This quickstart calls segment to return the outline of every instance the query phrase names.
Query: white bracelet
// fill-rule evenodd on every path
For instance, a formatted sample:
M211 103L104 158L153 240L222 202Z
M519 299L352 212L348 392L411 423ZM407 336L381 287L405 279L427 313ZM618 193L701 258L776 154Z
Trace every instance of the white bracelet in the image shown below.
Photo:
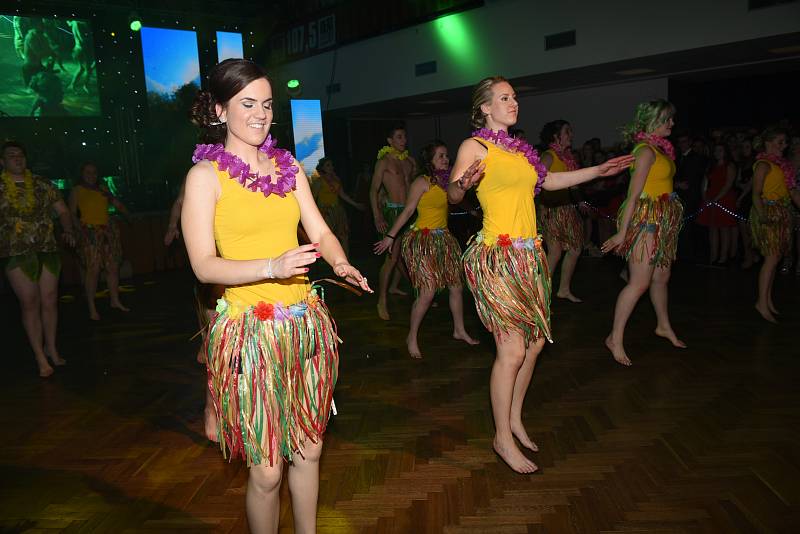
M269 257L265 275L267 279L271 279L276 278L272 269L273 263L273 259Z

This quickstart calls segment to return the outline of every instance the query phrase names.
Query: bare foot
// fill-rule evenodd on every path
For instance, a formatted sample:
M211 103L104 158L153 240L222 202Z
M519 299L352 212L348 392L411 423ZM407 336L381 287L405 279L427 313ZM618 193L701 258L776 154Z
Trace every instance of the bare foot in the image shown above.
M680 348L687 348L687 346L682 340L678 339L674 331L659 328L655 328L655 333L657 336L665 338L669 340L675 347Z
M46 378L50 376L54 373L53 369L47 361L46 356L41 359L37 358L36 361L39 371L39 376L42 378Z
M390 318L386 304L385 300L381 301L380 298L377 305L377 311L379 318L385 321L391 320Z
M559 291L556 296L559 298L566 299L574 303L583 303L582 299L579 298L574 295L570 292L563 292Z
M59 353L55 350L51 350L46 353L48 357L53 364L57 366L63 366L67 364L67 361L62 358Z
M613 342L610 335L606 338L605 343L606 347L611 351L614 359L616 361L622 365L627 366L631 366L632 364L631 360L627 356L625 351L622 345L618 345Z
M128 312L131 310L130 309L124 306L121 302L117 301L118 302L112 302L110 305L111 308L114 308L124 312Z
M408 295L408 293L396 287L394 288L390 288L388 292L393 295L406 296Z
M470 336L464 331L459 332L453 331L452 337L457 340L461 340L472 346L477 345L481 342L475 339Z
M204 427L206 438L213 442L219 442L218 433L218 421L217 416L213 407L207 405L204 410Z
M777 320L774 316L769 309L763 309L756 303L755 308L758 312L765 320L774 324L778 324Z
M774 305L771 300L768 303L768 309L775 315L781 315Z
M534 452L538 452L539 449L535 442L532 441L528 435L521 421L516 422L512 421L511 426L512 433L523 446Z
M412 359L422 359L421 351L420 350L416 339L413 340L407 337L407 347L409 354Z
M94 321L100 321L101 318L98 312L96 310L94 311L90 311L90 319Z
M514 442L512 437L509 442L501 442L496 435L493 442L493 447L496 453L515 471L522 474L529 474L538 470L536 464L529 460L519 449Z

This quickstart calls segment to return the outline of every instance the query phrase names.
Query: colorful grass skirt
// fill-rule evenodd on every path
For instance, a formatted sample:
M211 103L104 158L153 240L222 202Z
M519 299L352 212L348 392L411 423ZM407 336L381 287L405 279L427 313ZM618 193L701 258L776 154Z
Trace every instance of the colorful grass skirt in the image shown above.
M459 244L446 227L433 229L413 227L402 236L401 247L402 255L408 269L412 285L417 290L427 289L436 291L449 287L460 286L462 282L461 250Z
M475 301L478 314L485 327L491 332L499 335L512 332L519 333L524 339L526 345L543 337L552 342L550 319L551 289L550 276L540 237L534 238L512 238L501 234L494 243L486 244L481 232L472 239L463 256L466 279Z
M110 219L107 225L89 225L81 223L78 244L78 254L84 268L95 267L106 269L110 266L116 266L121 262L122 256L121 242L118 228L114 220Z
M549 246L559 244L563 250L576 250L580 252L583 248L584 238L583 221L573 204L553 207L540 206L537 210L539 228L542 232L545 243Z
M217 314L211 323L208 339L208 384L219 421L219 441L224 457L242 457L249 466L267 463L272 466L280 457L290 462L294 454L301 454L307 439L317 444L323 435L329 419L338 370L338 338L335 325L324 303L312 291L306 301L286 307L261 302L236 314L225 298L218 301Z
M791 252L791 242L794 217L789 199L782 201L774 201L762 200L763 211L760 215L754 205L750 212L750 226L752 233L754 246L765 256L770 255L784 256Z
M657 267L669 267L676 257L678 238L683 222L683 206L676 193L662 195L656 198L642 195L636 202L632 218L627 229L625 241L616 253L628 260L639 262L647 262ZM617 225L621 222L628 199L620 206L617 216ZM652 236L652 244L648 246L647 242L648 236Z

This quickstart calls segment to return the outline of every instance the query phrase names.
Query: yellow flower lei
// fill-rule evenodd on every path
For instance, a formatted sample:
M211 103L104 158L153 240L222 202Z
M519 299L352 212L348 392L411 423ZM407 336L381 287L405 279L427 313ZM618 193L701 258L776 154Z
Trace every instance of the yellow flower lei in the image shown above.
M34 187L32 173L26 168L24 175L25 199L24 206L20 201L16 183L7 171L2 172L2 179L4 183L4 193L10 205L20 214L29 214L33 209L35 204Z
M385 146L378 151L377 159L379 160L384 158L388 154L394 155L398 160L402 161L408 158L409 156L408 150L401 152L393 147L389 146Z

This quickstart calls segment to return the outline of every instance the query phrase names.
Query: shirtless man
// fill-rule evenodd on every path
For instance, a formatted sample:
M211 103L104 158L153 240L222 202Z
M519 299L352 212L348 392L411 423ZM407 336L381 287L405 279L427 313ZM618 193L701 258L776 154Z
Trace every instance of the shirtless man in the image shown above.
M407 143L405 126L401 125L394 125L387 132L387 146L380 150L370 188L370 202L377 231L384 235L393 224L395 219L403 210L409 185L416 166L413 158L409 157L406 148ZM400 255L400 236L390 236L394 241L391 249L385 260L380 273L377 311L380 318L388 321L387 292L402 294L397 288L401 266L397 266ZM379 192L382 186L386 192L385 202L379 206ZM391 291L387 288L394 273Z

